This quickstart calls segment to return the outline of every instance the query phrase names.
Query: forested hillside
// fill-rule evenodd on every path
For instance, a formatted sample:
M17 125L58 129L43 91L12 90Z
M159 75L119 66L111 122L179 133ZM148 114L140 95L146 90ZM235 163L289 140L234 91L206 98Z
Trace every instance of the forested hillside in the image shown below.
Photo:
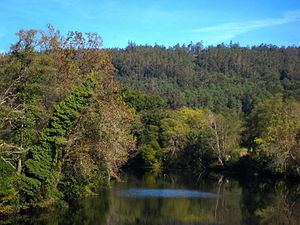
M195 108L200 107L206 107L216 112L220 112L223 107L228 107L237 111L249 114L257 103L264 101L277 93L282 93L286 96L292 96L299 100L300 96L300 47L279 47L271 45L265 45L249 47L241 47L237 44L223 45L205 47L200 43L180 46L180 45L167 48L163 46L138 46L131 42L126 49L112 49L113 65L118 69L118 79L125 85L148 93L160 95L173 108L178 108L182 106L187 106Z
M134 133L137 138L137 149L145 164L152 167L191 168L197 171L223 169L252 173L256 172L263 173L267 171L273 174L300 174L300 148L299 144L300 124L300 47L279 47L271 45L265 45L249 47L241 47L237 44L232 44L205 47L200 43L167 48L163 46L138 46L130 42L126 49L111 49L112 61L118 72L118 78L124 86L149 94L148 96L137 91L125 91L125 101L137 111L140 128L134 128ZM152 95L161 96L160 100L153 101ZM157 104L163 101L168 105Z

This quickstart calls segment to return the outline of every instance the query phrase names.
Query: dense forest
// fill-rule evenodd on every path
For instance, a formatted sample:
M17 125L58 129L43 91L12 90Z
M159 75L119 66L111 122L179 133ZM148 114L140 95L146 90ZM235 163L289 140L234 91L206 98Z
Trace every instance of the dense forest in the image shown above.
M113 65L118 69L118 79L124 85L132 89L141 91L127 91L125 102L136 109L142 123L143 130L134 133L137 138L137 147L146 164L153 166L158 165L181 167L204 170L210 168L225 167L239 171L257 171L263 169L272 173L299 174L299 136L300 110L299 106L300 94L300 47L279 47L271 45L265 45L249 47L241 47L237 44L212 46L204 47L200 41L199 43L167 48L163 46L139 46L131 42L126 49L111 49ZM149 102L154 102L153 97L162 97L152 107L148 107ZM163 105L160 101L164 101L168 106Z
M300 68L299 59L300 51L299 47L279 47L271 45L265 45L249 47L241 47L237 44L211 46L205 47L201 42L196 44L191 43L187 46L183 46L177 45L173 47L167 48L163 46L138 46L133 43L129 43L128 47L124 49L112 49L113 65L118 69L118 79L125 85L133 89L138 89L146 93L159 95L174 109L184 106L195 108L204 107L216 112L220 112L225 107L233 109L240 113L242 112L247 115L253 110L254 106L263 101L278 93L283 93L286 98L292 96L299 101L300 97L300 78L299 74Z
M126 49L101 49L102 38L94 33L70 32L64 36L50 25L47 30L19 30L18 39L9 52L0 55L0 214L12 213L36 207L64 206L78 197L96 192L99 186L108 185L111 179L119 180L120 169L137 170L141 168L164 169L185 169L200 174L211 171L222 173L226 171L243 174L258 174L264 176L279 176L288 179L300 177L300 48L265 45L250 47L241 47L237 44L204 47L202 43L171 47L157 46L138 46L131 42Z

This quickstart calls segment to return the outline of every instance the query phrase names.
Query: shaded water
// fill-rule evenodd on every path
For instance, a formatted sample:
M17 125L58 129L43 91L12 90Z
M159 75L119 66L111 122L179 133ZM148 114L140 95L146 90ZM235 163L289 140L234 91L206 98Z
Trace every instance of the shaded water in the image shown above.
M15 217L5 221L0 219L0 224L24 224L67 225L71 224L78 225L175 225L211 225L220 224L224 225L247 224L270 224L274 225L285 224L300 225L300 184L290 184L282 181L260 180L256 178L237 180L221 177L200 179L187 175L179 175L150 172L139 176L124 176L124 182L113 184L109 190L102 190L99 195L82 199L67 210L58 210L54 212L46 212L34 215L24 215L19 218Z

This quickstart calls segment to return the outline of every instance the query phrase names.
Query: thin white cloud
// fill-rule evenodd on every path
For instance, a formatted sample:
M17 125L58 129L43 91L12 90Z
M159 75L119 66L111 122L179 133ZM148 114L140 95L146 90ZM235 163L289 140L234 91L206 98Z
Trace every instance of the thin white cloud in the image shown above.
M237 22L227 23L215 26L200 28L191 30L192 32L197 33L217 33L221 35L218 38L217 42L229 40L241 34L260 29L274 26L286 24L294 22L300 21L300 10L294 10L290 11L287 11L284 13L282 18L271 18L259 20L241 22Z

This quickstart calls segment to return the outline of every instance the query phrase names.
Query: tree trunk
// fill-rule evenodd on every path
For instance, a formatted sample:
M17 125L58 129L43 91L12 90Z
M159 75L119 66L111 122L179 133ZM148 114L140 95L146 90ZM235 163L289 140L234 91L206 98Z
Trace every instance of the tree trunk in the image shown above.
M20 175L22 168L22 160L20 159L18 159L17 173L19 173Z

